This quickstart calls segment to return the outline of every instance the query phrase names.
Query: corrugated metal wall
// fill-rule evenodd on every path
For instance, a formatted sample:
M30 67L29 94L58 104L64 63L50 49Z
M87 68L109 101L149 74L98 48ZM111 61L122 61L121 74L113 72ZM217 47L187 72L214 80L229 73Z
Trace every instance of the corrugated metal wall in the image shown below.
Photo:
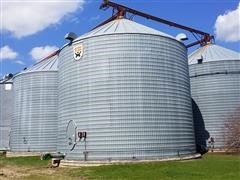
M5 150L9 149L9 140L11 125L11 120L13 112L13 92L12 87L10 90L10 86L12 86L12 83L8 83L8 81L6 86L6 83L0 84L0 150ZM9 87L6 87L7 86Z
M214 137L215 141L215 148L224 148L224 135L225 131L224 125L228 119L232 117L240 107L240 60L222 60L220 61L207 62L202 64L194 64L189 66L190 70L191 84L191 91L193 99L195 100L202 114L202 115L206 129L211 137Z
M75 61L73 57L73 46L67 46L60 52L59 61L59 120L58 151L63 152L67 154L66 159L84 160L84 151L88 152L87 159L91 160L138 159L149 159L173 157L195 153L195 144L192 115L189 78L186 49L183 45L175 40L165 37L151 35L137 34L120 34L118 35L108 35L89 38L78 43L83 44L84 51L82 59ZM87 131L86 150L83 142L78 142L73 151L70 151L70 147L68 143L66 131L69 120L73 120L76 124L78 131Z
M57 71L42 71L37 72L33 72L25 73L18 75L14 78L14 96L15 100L14 107L14 115L12 123L11 137L10 146L12 151L20 151L43 152L56 151L57 118Z

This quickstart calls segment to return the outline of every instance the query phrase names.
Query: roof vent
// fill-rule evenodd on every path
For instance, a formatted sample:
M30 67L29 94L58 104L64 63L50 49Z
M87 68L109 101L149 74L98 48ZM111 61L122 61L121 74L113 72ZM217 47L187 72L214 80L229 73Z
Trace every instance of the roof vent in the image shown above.
M8 76L9 79L13 78L13 74L11 73L9 73Z
M182 33L181 33L177 35L176 38L178 41L183 41L188 40L188 38L186 34Z
M13 74L11 73L7 74L3 77L3 79L7 80L12 78L13 76Z
M203 60L203 56L201 56L197 58L197 60L198 64L202 64Z
M71 42L78 37L77 36L75 33L71 32L70 32L66 34L64 38L67 40L69 40Z

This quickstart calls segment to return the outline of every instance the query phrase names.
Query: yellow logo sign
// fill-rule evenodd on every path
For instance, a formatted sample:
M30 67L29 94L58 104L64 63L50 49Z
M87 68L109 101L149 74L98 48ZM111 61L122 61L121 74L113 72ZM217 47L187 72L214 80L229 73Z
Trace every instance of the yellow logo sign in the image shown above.
M77 45L73 47L74 53L74 59L76 60L80 60L83 54L83 45L81 44L79 45Z

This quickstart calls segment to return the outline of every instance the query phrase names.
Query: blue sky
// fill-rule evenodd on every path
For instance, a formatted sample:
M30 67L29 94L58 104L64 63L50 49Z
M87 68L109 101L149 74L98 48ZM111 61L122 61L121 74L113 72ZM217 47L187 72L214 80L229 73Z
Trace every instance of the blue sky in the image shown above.
M67 32L73 31L78 35L88 32L92 28L107 18L111 16L112 12L110 9L105 11L99 9L102 0L73 0L43 1L26 1L25 3L9 0L1 0L1 33L0 46L1 50L0 69L0 76L9 73L15 73L20 71L25 67L31 66L33 64L47 53L57 47L61 47L65 43L64 36ZM215 35L215 24L218 17L222 14L222 18L219 18L218 28L219 34L215 44L240 52L239 37L240 30L239 27L240 22L239 11L237 17L236 14L239 4L239 0L127 0L113 0L113 1L144 12L204 31L208 32ZM191 35L184 31L174 28L140 17L135 16L134 21L170 34L175 36L179 33L183 32L189 35L190 41L194 41ZM235 34L235 36L229 37L225 36L226 33L231 34ZM192 47L189 52L194 51Z

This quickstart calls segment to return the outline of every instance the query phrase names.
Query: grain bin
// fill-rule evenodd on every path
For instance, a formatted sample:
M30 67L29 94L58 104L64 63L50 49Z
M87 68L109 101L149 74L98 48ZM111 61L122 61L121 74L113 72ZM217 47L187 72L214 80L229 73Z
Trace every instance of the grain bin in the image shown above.
M102 161L152 159L193 155L195 151L195 143L191 107L190 88L186 49L184 45L171 36L129 20L125 19L117 19L95 29L76 39L70 44L63 47L59 55L59 120L58 151L65 153L68 160L98 160Z
M192 96L199 108L201 112L205 127L208 132L208 138L213 137L215 141L215 148L219 149L224 148L224 136L226 135L225 126L226 122L233 117L236 112L240 107L240 54L236 52L227 49L214 44L209 44L202 47L193 52L189 57L189 65L191 84L191 90ZM209 139L207 139L205 135L205 142Z
M12 79L7 78L0 81L0 150L8 150L9 148L9 140L11 125L11 121L13 110L13 96L12 83Z
M56 151L57 122L57 72L58 56L56 51L55 53L46 58L33 66L23 71L15 76L13 80L14 88L14 115L12 123L11 135L10 144L11 151L16 152L49 152Z

